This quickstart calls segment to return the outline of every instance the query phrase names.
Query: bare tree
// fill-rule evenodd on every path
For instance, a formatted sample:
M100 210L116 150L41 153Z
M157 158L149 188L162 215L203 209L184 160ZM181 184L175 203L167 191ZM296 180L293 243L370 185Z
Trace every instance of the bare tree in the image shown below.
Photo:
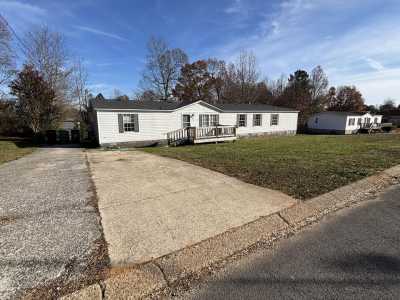
M74 65L72 74L71 79L72 95L74 99L74 103L78 106L79 113L81 121L88 125L89 121L88 113L90 104L91 95L88 86L88 74L83 62L82 59L78 58Z
M211 82L211 86L210 91L212 95L212 97L211 102L216 103L218 103L222 101L224 89L224 79L226 75L226 66L225 61L216 59L215 58L211 58L207 60L207 66L208 72Z
M311 83L311 97L313 112L318 112L323 110L327 108L328 100L328 87L329 83L327 75L324 72L321 66L317 66L311 71L311 75L310 79Z
M240 95L240 99L245 102L249 103L253 103L257 95L256 90L257 83L259 79L260 75L259 71L257 69L257 64L255 55L253 53L245 51L241 51L238 61L236 65L236 74L239 86Z
M40 27L28 32L24 40L24 44L26 47L26 58L27 64L32 65L36 69L55 92L57 100L64 104L65 103L71 100L70 78L73 72L73 67L69 65L70 59L65 42L64 38L60 33L51 31L48 27Z
M8 84L10 80L15 73L14 67L15 56L12 50L11 43L12 40L10 31L8 27L7 21L0 15L0 86ZM0 93L2 92L0 88Z
M162 100L168 100L172 94L172 90L179 77L181 68L184 65L188 62L188 58L182 49L169 49L166 43L161 39L152 37L148 43L148 51L147 60L141 83L144 90L150 90L159 95Z

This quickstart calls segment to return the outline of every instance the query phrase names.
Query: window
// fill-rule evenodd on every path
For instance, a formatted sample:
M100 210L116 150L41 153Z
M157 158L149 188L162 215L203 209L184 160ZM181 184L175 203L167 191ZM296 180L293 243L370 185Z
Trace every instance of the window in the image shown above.
M319 118L317 116L315 119L315 124L318 124Z
M138 116L134 114L125 114L127 115L122 115L122 118L123 132L129 132L138 131Z
M183 128L186 128L191 126L191 124L190 119L191 119L190 115L184 114L186 115L182 115L182 124Z
M348 123L349 126L354 126L355 124L355 118L349 118Z
M210 126L218 126L219 124L219 115L213 114L215 115L210 115Z
M365 117L365 122L366 124L370 124L371 122L371 118L367 117L366 119Z
M362 124L362 118L358 118L357 124L360 125Z
M270 125L272 126L280 124L279 123L279 114L272 114L271 117Z
M204 127L217 126L219 123L219 115L215 114L200 114L199 117L199 127Z
M378 122L378 118L376 116L374 119L374 124L377 124Z
M237 117L238 128L239 127L245 127L247 126L246 122L247 124L247 118L246 114L239 114Z
M262 126L262 115L260 114L254 114L253 117L253 126Z

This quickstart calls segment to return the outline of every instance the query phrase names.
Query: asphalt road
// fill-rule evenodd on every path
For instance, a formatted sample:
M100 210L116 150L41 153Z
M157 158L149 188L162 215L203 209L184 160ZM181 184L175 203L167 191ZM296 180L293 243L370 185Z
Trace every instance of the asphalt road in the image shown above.
M15 299L33 293L39 299L55 297L61 286L84 280L92 268L97 266L99 243L102 238L98 212L90 201L93 194L84 154L81 149L73 148L49 148L39 150L32 154L0 166L0 299Z
M359 206L345 210L330 216L320 223L286 240L282 241L271 250L262 250L236 262L219 271L206 281L179 298L190 299L400 299L400 185L390 189L375 200L367 202Z

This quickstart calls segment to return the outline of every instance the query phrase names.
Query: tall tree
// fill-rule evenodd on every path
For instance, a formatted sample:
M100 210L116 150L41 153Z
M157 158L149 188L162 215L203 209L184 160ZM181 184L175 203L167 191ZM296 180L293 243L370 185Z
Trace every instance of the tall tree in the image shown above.
M277 104L283 106L292 108L300 111L299 116L298 122L300 127L304 126L307 121L309 116L313 111L311 91L312 90L312 86L309 74L304 70L298 70L293 74L291 74L288 80L288 83L285 89L284 93Z
M44 26L45 27L39 27L27 33L23 43L26 45L26 63L33 66L40 74L43 79L48 83L55 93L57 100L62 105L71 101L72 102L70 80L73 72L73 68L63 35L57 32L51 31L48 27Z
M311 97L313 109L312 108L313 112L317 112L321 111L325 109L327 104L327 96L328 90L327 90L329 83L328 79L321 66L316 66L311 72Z
M181 74L176 85L174 90L174 94L178 99L182 101L189 102L201 100L209 102L211 99L211 93L212 79L208 71L208 67L207 62L203 60L199 60L191 64L187 64L182 67Z
M141 85L144 90L150 90L159 95L162 100L168 100L172 94L172 90L176 83L180 75L181 67L188 62L188 58L184 51L178 48L174 49L170 49L164 41L153 37L148 43L148 53L147 55L145 69L142 75Z
M225 61L216 59L215 58L211 58L207 60L207 68L210 79L210 83L211 101L209 102L216 103L223 102L224 90L225 86L225 82L224 80L226 76L226 66Z
M333 111L351 111L358 112L363 111L365 106L363 98L361 92L357 90L356 86L342 86L337 88L335 96L330 99L331 102L328 103L328 110Z
M61 112L61 108L58 101L57 101L55 92L50 85L37 70L36 71L32 65L25 65L14 80L10 83L11 94L17 97L17 113L20 119L36 134L43 131L57 126L60 119Z
M239 95L238 94L239 101L247 103L254 103L255 99L257 96L257 90L256 86L260 76L257 65L256 57L252 52L242 51L239 56L238 60L236 64L236 78L238 87Z
M72 95L78 108L79 113L81 121L86 125L89 125L90 119L89 121L88 111L89 111L91 95L88 86L88 73L83 63L82 59L77 59L74 65L71 81Z
M0 87L9 83L10 80L15 73L14 69L15 57L11 45L12 40L10 31L6 20L0 15ZM3 91L0 89L0 93Z
M386 99L383 104L379 107L379 111L383 114L389 114L397 110L397 109L396 105L395 100L388 98L390 99Z

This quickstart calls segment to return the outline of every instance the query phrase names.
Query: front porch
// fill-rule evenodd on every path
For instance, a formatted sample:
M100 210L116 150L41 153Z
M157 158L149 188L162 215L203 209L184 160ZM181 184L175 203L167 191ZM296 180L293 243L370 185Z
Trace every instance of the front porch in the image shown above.
M204 127L199 128L197 127L188 127L180 129L167 133L167 137L168 145L180 145L190 143L190 144L209 143L218 142L233 141L237 139L236 126L220 126Z

